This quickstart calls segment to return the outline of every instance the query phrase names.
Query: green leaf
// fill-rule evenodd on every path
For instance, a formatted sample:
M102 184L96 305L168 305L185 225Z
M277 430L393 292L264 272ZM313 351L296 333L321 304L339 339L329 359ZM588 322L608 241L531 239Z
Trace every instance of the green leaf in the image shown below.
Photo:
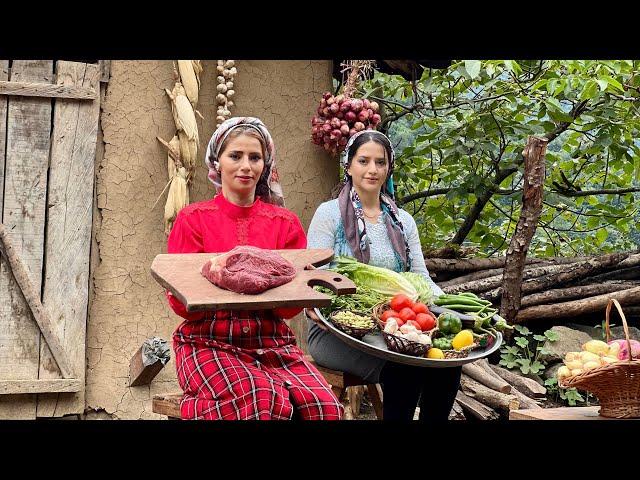
M609 234L607 230L604 228L600 228L596 233L596 243L599 247L606 240Z
M515 337L515 342L519 347L523 348L527 348L529 343L527 338L525 337Z
M594 98L598 92L598 83L592 80L586 81L586 83L579 97L580 100L586 100Z
M522 334L523 335L527 335L531 333L531 331L525 326L519 325L515 325L514 327L517 332Z
M552 342L557 341L559 337L558 333L552 330L546 330L544 333L545 337L550 341Z
M481 62L477 60L465 60L465 68L471 79L474 79L479 76L480 71L481 67Z
M545 370L545 366L537 360L533 362L530 367L531 373L537 374Z
M546 341L546 337L542 335L535 335L533 336L534 340L541 342Z
M608 82L606 79L599 79L595 81L597 82L597 83L600 88L600 91L605 91L609 83Z
M608 77L610 78L606 78L606 80L610 86L611 86L619 91L619 92L624 93L624 88L621 83L614 79L614 78Z

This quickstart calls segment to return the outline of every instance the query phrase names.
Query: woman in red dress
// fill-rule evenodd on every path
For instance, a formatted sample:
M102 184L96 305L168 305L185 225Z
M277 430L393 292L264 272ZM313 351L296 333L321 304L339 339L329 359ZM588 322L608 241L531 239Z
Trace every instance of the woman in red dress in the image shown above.
M292 332L284 320L297 314L302 309L283 309L252 311L223 310L189 313L180 301L167 292L170 307L185 320L174 333L173 340L178 380L184 394L181 404L182 419L290 419L297 418L313 420L341 419L344 409L321 374L305 360ZM266 249L305 249L308 242L298 217L285 208L275 164L275 150L269 132L259 118L237 117L225 121L214 133L209 143L205 157L210 179L215 185L217 193L213 199L188 205L179 212L168 240L168 253L226 252L239 245L248 245Z

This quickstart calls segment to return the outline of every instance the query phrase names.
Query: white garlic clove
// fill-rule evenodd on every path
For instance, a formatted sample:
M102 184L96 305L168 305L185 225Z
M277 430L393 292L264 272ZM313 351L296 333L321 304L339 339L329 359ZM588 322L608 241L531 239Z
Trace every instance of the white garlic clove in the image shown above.
M227 102L227 98L224 94L220 93L216 96L216 100L218 104L224 104Z
M216 119L216 121L221 123L225 121L226 119L222 116L217 116Z
M225 78L221 75L220 75L218 76L217 77L217 81L219 84L223 83L227 83L226 82Z
M235 92L234 90L229 90L225 93L227 93L227 97L229 97L230 98L234 96Z
M227 107L232 107L234 106L234 102L230 100L228 100L227 103Z
M230 67L230 71L231 75L235 75L237 74L237 70L236 67L232 67L231 69Z
M229 69L235 66L235 64L234 60L227 60L224 64L225 68L227 68Z
M233 89L234 84L232 83L234 82L229 81L227 82L226 83L227 89L229 90Z
M224 60L217 60L217 65L220 66L224 66Z
M229 77L230 73L230 71L229 70L225 68L222 73L225 78Z
M224 84L221 84L217 85L217 91L220 93L224 93L228 90L226 85Z

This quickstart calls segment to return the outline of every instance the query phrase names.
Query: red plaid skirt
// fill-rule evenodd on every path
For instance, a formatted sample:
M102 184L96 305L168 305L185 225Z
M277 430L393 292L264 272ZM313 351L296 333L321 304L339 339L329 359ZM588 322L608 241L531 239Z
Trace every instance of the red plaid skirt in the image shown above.
M269 311L218 311L202 320L183 322L174 334L173 342L176 359L177 377L184 394L181 404L181 415L183 419L225 419L234 420L291 419L295 416L306 420L338 420L342 418L344 409L321 374L305 360L303 351L297 347L293 333L284 321Z

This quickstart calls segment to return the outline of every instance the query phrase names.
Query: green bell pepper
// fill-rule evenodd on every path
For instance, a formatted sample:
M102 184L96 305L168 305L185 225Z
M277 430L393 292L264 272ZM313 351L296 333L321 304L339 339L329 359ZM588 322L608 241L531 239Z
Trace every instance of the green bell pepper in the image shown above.
M438 329L444 334L455 334L459 333L462 329L462 322L460 318L453 314L448 312L444 312L438 316Z

